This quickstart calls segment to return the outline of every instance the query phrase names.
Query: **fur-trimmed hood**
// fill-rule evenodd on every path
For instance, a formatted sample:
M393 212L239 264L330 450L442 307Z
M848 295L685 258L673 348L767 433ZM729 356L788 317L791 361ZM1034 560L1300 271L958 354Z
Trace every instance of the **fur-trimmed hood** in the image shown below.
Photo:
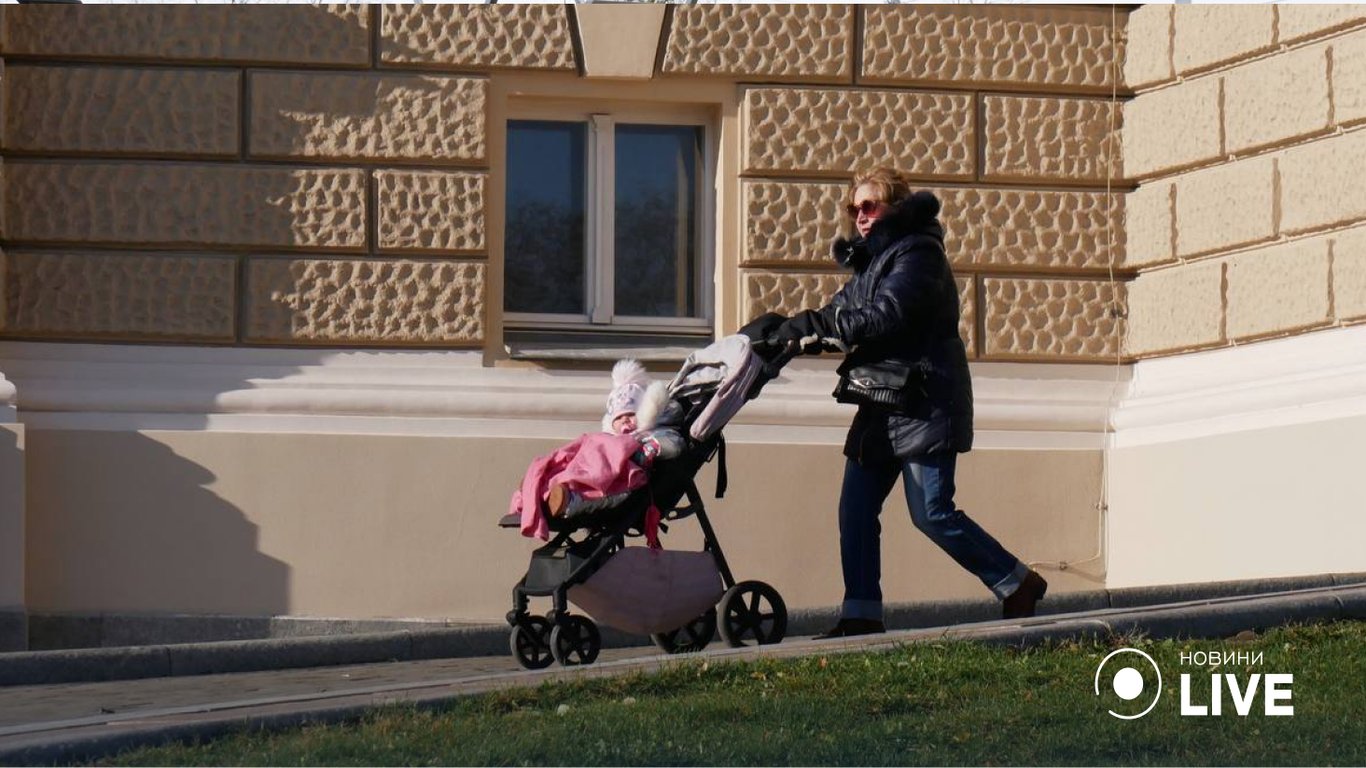
M934 194L921 189L896 205L892 212L880 219L874 224L867 237L837 238L831 244L831 255L840 266L857 270L894 243L911 234L921 234L937 238L942 245L944 237L943 227L936 218L941 208L940 202Z

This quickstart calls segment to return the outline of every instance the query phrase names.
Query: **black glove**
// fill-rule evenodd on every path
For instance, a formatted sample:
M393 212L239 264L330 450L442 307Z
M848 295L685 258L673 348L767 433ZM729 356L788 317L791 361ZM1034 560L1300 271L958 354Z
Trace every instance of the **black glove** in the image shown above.
M774 312L768 312L754 319L739 329L738 333L749 337L754 347L761 357L766 357L770 352L769 348L776 330L788 319L784 316Z
M823 351L847 351L847 348L840 339L834 318L836 309L832 306L828 306L820 310L805 310L795 315L780 326L774 334L775 339L782 344L797 344L803 354L813 354Z

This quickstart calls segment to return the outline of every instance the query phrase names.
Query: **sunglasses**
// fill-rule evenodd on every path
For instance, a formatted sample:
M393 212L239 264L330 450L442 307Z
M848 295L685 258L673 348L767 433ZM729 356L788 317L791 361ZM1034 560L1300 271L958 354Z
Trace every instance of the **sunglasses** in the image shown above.
M850 204L846 205L846 212L850 218L857 218L860 213L866 216L870 216L877 212L884 204L880 201L868 200L864 200L861 204Z

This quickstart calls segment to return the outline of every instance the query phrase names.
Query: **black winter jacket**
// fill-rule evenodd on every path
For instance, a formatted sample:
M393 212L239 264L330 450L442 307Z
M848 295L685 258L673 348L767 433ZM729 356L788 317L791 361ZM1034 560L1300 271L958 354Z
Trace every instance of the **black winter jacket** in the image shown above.
M900 204L894 211L876 222L866 238L835 240L831 253L842 266L853 269L854 274L821 313L833 319L841 341L850 350L838 373L844 378L850 369L874 361L893 360L920 366L927 372L923 383L916 382L909 405L895 410L860 405L846 440L844 455L868 465L950 452L965 452L971 449L973 409L971 384L965 347L958 330L960 307L957 287L944 249L943 230L936 217L941 207L935 195L921 190Z

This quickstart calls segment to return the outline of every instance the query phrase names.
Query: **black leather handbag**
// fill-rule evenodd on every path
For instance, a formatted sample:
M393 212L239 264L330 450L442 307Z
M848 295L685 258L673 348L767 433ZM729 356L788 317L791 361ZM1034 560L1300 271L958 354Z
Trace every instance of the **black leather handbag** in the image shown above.
M833 394L837 402L858 405L869 405L896 410L911 411L915 405L926 397L926 363L920 362L914 364L891 360L886 360L855 366L843 372L840 380Z

